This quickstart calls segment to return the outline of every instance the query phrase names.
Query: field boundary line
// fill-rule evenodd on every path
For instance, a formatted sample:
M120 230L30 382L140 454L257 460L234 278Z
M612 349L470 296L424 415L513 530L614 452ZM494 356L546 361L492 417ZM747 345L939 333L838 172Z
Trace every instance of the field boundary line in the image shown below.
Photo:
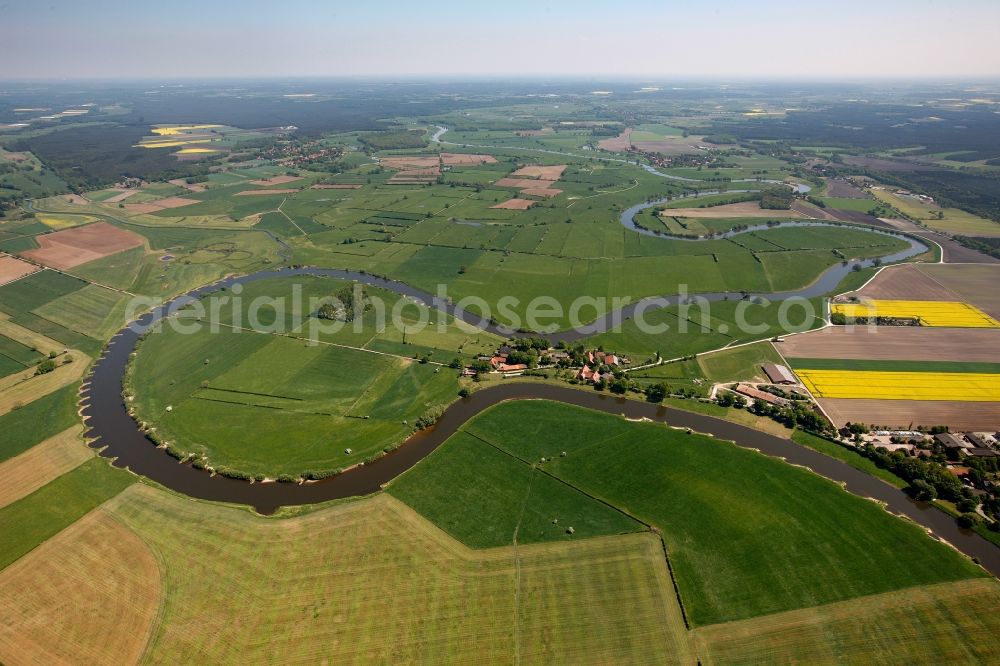
M617 506L580 488L574 484L532 463L531 469L537 471L603 505L627 517L644 526L648 532L655 534L659 538L667 569L686 629L690 630L691 628L678 584L676 580L670 559L667 545L660 530L653 525ZM461 431L514 459L529 465L529 463L523 459L505 450L479 435L463 429ZM615 437L605 441L610 441ZM518 529L520 525L519 518Z
M269 335L279 337L320 345L331 346L400 359L412 362L419 362L411 357L359 347L350 346L345 344L306 338L286 333L257 331L251 328L237 326L230 324L218 323L217 325L235 330L248 332L263 335ZM428 360L426 364L435 365L441 367L446 367L446 364Z
M149 539L144 537L124 521L120 516L115 513L115 509L111 502L119 497L136 484L127 487L120 493L110 498L100 506L96 507L95 511L100 511L111 520L130 532L145 545L156 564L159 573L161 586L165 587L168 568L166 558L159 547ZM159 596L156 611L151 620L148 634L144 643L139 662L144 664L146 655L151 651L162 625L165 616L168 596L164 590ZM143 483L140 476L139 483Z
M535 474L530 474L527 488L512 539L512 549L515 575L514 588L514 619L513 628L514 650L513 659L515 666L520 663L519 605L520 601L521 577L521 571L518 547L518 538L519 532L530 496ZM530 472L536 471L536 467L532 466Z
M524 464L529 465L534 469L560 483L604 505L633 520L651 531L655 528L649 523L621 508L612 504L611 503L584 490L541 467L539 467L507 451L486 439L465 429L461 431L486 444L507 456Z
M23 261L39 268L39 270L11 281L4 283L5 285L12 284L18 281L41 272L47 270L73 278L104 289L134 297L137 295L126 290L113 287L58 269L34 261L28 258L22 257L0 250L0 256L4 256Z
M308 234L286 213L282 210L282 206L287 202L287 197L284 197L282 201L279 205L276 210L280 213L304 236L308 237Z
M668 547L662 534L659 530L655 530L660 542L667 568L685 627L689 632L692 628L688 619L686 611L681 594L670 559Z
M969 299L963 297L951 288L941 282L933 276L921 271L917 268L918 272L931 280L936 284L956 297L956 301L971 305L981 310L981 308L970 302Z

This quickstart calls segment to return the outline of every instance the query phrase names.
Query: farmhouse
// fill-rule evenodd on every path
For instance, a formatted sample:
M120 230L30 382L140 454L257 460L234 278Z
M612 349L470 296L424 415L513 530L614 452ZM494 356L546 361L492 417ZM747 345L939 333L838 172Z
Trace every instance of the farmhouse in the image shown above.
M969 457L981 458L1000 457L1000 453L992 449L982 448L969 448L963 452Z
M947 449L970 449L974 447L960 436L949 433L939 433L934 436L936 442Z
M972 443L977 448L990 448L996 444L995 440L989 433L981 432L969 432L965 434L966 439Z
M621 360L617 355L611 354L607 354L599 350L587 352L587 359L589 364L616 366L621 365Z
M598 383L604 379L613 376L609 373L602 374L599 370L592 370L589 366L585 366L577 373L576 378L581 381L594 383Z
M794 384L798 383L793 373L785 366L772 363L764 363L761 367L771 382L775 384Z
M764 391L759 390L755 387L745 384L737 384L735 391L745 396L768 403L778 405L785 405L790 404L788 400Z

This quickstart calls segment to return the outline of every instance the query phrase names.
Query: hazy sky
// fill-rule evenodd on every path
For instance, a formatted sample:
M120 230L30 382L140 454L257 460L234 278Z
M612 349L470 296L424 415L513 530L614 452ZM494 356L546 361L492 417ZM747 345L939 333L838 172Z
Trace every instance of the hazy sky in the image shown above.
M651 77L814 78L1000 76L1000 0L683 0L559 0L502 0L495 2L437 0L324 0L178 0L151 2L143 0L0 0L3 46L0 55L0 78L239 77L303 76L552 75Z

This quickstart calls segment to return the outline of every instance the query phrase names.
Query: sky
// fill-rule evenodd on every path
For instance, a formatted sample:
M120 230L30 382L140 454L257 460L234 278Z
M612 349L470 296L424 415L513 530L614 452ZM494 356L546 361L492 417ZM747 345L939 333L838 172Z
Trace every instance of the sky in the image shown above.
M502 0L488 3L475 0L267 0L174 0L167 2L108 0L0 0L0 23L4 33L0 62L0 79L359 77L571 77L651 79L712 78L751 79L992 78L1000 75L1000 0L683 0Z

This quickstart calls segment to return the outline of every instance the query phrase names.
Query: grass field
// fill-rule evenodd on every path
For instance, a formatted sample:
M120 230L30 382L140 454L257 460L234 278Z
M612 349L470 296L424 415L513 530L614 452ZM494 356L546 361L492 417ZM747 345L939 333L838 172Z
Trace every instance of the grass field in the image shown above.
M53 351L58 353L63 350L65 346L37 332L19 325L11 321L6 313L0 312L0 335L15 341L22 345L34 349L38 354L46 355Z
M420 472L407 475L392 483L391 493L424 514L441 516L440 495L442 488L448 488L467 501L450 507L447 516L438 521L438 526L470 547L485 548L510 544L516 539L520 543L578 539L606 534L616 534L643 530L644 526L620 512L587 496L503 451L490 446L470 434L462 433L449 439L441 453L421 464ZM572 536L566 532L571 527L575 530Z
M959 302L930 301L890 300L877 299L861 303L836 303L831 305L831 312L851 318L864 317L918 318L923 326L942 327L999 328L1000 323L978 308L970 304Z
M27 404L21 408L7 413L0 416L0 431L5 434L0 444L0 461L7 460L21 454L34 445L67 429L77 422L77 401L79 384L71 384Z
M878 199L896 208L911 218L918 220L932 229L952 234L985 237L1000 237L1000 224L956 208L941 208L934 205L924 203L914 197L900 196L886 190L872 189L872 193Z
M77 349L89 354L96 354L102 345L98 340L66 327L56 322L37 315L34 311L56 300L70 296L88 286L86 282L54 271L42 270L15 282L0 287L0 332L50 351L60 351L67 348Z
M212 465L270 477L345 468L406 439L421 416L456 399L459 388L458 371L439 364L495 344L493 336L463 334L452 324L441 333L435 328L396 343L388 331L377 328L374 309L359 320L357 331L351 323L337 332L319 336L319 343L307 343L308 327L317 321L308 306L309 295L331 295L347 283L324 279L284 280L254 282L242 293L245 310L227 312L217 333L207 325L195 334L184 334L168 326L144 340L130 375L138 417L156 424L158 436L182 451L206 456ZM257 295L287 297L287 310L279 315L276 309L249 310ZM238 319L244 327L257 320L258 330L286 330L285 336L226 327L225 323ZM301 302L296 306L290 296L296 285L304 288ZM420 363L411 356L436 353L435 363ZM423 345L456 345L452 350ZM304 317L299 327L293 321L298 314ZM472 348L461 353L455 349L467 344Z
M32 312L38 316L98 340L102 341L108 338L124 325L124 317L127 304L130 296L94 285L87 285L78 290L49 302Z
M589 343L630 356L635 363L654 357L657 351L663 359L671 359L721 348L727 345L772 337L789 333L781 324L779 313L782 306L780 302L766 304L740 300L736 294L731 300L647 310L643 317L646 327L640 326L637 317L622 323L619 331L610 331L589 338ZM796 330L807 330L821 325L822 307L818 298L808 302L809 311L804 304L787 307L788 323Z
M1000 586L994 578L916 587L812 608L697 629L691 634L700 663L708 665L768 663L822 663L991 664L1000 659L1000 644L990 638L1000 629L1000 619L995 613L983 611L1000 603Z
M20 312L29 312L56 299L81 289L86 286L86 282L63 274L48 270L35 273L13 283L0 287L0 302L4 311L13 314Z
M68 429L36 445L27 451L13 458L0 462L0 508L26 496L65 473L75 468L93 456L94 452L85 446L81 436L83 429L82 424L76 424Z
M74 215L44 214L36 214L36 219L52 229L58 230L62 229L69 228L96 221L97 217L86 215Z
M85 374L90 362L90 358L77 352L69 352L59 357L55 369L37 376L32 368L0 379L2 386L0 390L0 415L19 410L30 403L68 385L74 384Z
M40 546L31 554L0 572L0 586L5 592L0 598L0 657L8 665L36 663L78 663L107 664L137 663L146 647L162 598L160 566L155 553L134 533L108 513L98 508Z
M283 197L240 197L270 201L233 202L232 190L243 185L225 185L192 195L203 202L191 207L131 218L129 227L150 238L150 245L177 257L173 261L157 263L157 257L146 258L143 268L149 275L127 287L127 272L101 276L117 285L141 293L168 293L155 275L191 271L200 262L224 263L225 257L208 251L189 254L156 241L163 232L192 235L229 234L226 243L246 242L250 236L270 240L259 231L213 231L195 220L211 215L237 221L260 213L258 229L270 231L292 247L292 262L376 271L432 291L444 283L453 299L476 295L494 306L505 296L515 296L519 301L511 310L523 320L527 302L536 296L554 297L566 307L582 290L600 297L625 296L633 298L676 292L682 283L692 291L787 289L811 282L824 268L840 261L834 250L849 256L884 255L899 245L899 240L854 229L769 229L748 240L755 248L718 239L692 243L640 236L614 223L616 212L642 198L656 196L674 187L636 167L601 165L587 159L566 157L569 167L559 185L567 192L528 211L504 211L491 208L509 196L502 190L454 184L406 188L367 181L371 176L357 172L364 186L357 190L305 190ZM498 155L504 167L462 167L463 172L502 174L513 167L510 156ZM565 314L551 323L563 329L570 323ZM511 323L514 319L493 308L498 319ZM88 267L86 277L102 282ZM460 176L478 184L485 179ZM263 252L254 241L253 255Z
M0 541L0 569L4 568L86 514L97 506L135 482L136 477L127 472L113 468L105 459L92 458L26 496L0 509L0 525L4 526L5 538Z
M553 663L691 663L692 657L658 538L645 534L471 552L386 494L287 519L265 519L242 510L192 502L138 484L85 519L91 527L69 530L1 575L4 585L39 589L39 607L48 607L62 591L62 608L75 609L93 604L100 609L85 624L105 638L112 632L111 618L127 616L140 637L150 636L144 660L155 664L207 660L216 663L259 661L354 663ZM37 626L29 620L33 596L6 598L0 604L0 659L9 662L20 639L41 643L45 637L79 630L79 613L52 614L47 624ZM133 635L101 650L90 636L83 647L111 657L134 651L139 641ZM114 588L92 586L108 568L127 568ZM87 568L84 563L102 555L102 566ZM150 578L137 588L134 572ZM149 614L151 595L158 612Z
M698 361L704 373L705 377L715 382L750 380L767 381L767 377L761 368L762 363L783 364L783 361L770 342L765 341L759 343L699 356Z
M899 400L938 400L972 402L1000 402L1000 374L994 373L925 372L915 371L904 372L882 371L800 369L795 371L809 391L817 398L833 398Z
M76 404L79 374L121 322L126 296L51 270L0 287L0 373L69 347L77 362L12 391L0 380L0 663L465 663L668 664L884 662L997 662L999 585L953 549L813 473L707 437L553 403L525 401L497 406L468 423L429 457L373 497L291 509L265 519L243 508L190 500L140 481L82 447ZM144 245L72 268L80 278L147 296L170 296L224 276L295 263L365 270L459 299L482 297L498 320L540 329L523 315L530 299L545 295L566 306L582 293L602 299L719 291L733 294L727 302L649 311L646 321L668 327L655 334L632 322L586 341L643 362L655 355L682 360L638 371L633 378L705 393L712 382L763 379L759 364L781 360L769 342L703 353L780 334L777 304L765 308L740 297L809 285L828 266L900 250L903 240L850 227L783 227L694 242L635 234L618 223L622 209L670 195L673 210L732 200L733 192L684 199L692 190L765 187L728 179L787 179L795 166L746 144L709 167L676 167L668 173L700 181L687 185L656 177L633 163L601 163L594 144L619 129L613 96L599 99L609 112L592 124L596 104L566 96L558 104L525 102L392 121L420 130L439 122L454 128L445 139L488 144L498 163L445 169L441 184L386 184L391 173L354 150L329 172L295 168L301 179L265 196L233 196L289 168L266 163L210 174L202 188L150 182L118 206L115 190L97 191L92 202L49 194L66 186L32 157L31 171L0 176L35 199L36 219L0 220L0 248L17 252L36 246L35 235L99 219L144 236ZM418 418L451 401L464 383L447 364L493 351L501 339L464 329L449 318L408 303L403 328L377 326L375 313L305 343L312 307L294 304L283 314L267 306L257 312L261 326L285 325L281 335L249 332L249 310L223 311L219 333L155 333L144 341L127 377L138 415L175 449L202 455L212 465L270 477L337 470L378 454L408 436ZM1000 396L1000 362L791 359L815 378L848 375L869 391L887 377L895 391L941 390L940 381L958 379L981 395ZM658 115L652 103L635 102L638 117L660 120L635 126L631 139L685 152L715 120L749 109L727 100L703 116ZM790 438L899 487L902 481L846 447L751 414L693 400L667 399L664 404L723 417ZM566 164L556 195L522 211L493 208L512 194L494 183L523 164ZM951 209L905 210L934 228L973 235L1000 235L1000 225ZM243 303L302 287L303 297L331 295L344 282L307 278L246 283ZM678 221L646 213L641 222L675 234L714 234L754 220L742 217ZM924 310L930 326L1000 325L986 313ZM195 139L184 135L219 125L155 127L153 141L164 147ZM827 198L828 207L866 212L880 201ZM177 195L197 203L160 211L149 203ZM224 145L266 135L225 127ZM353 131L326 140L356 148L367 134ZM319 179L360 185L359 189L309 189ZM994 283L984 274L971 291L989 295ZM820 326L818 299L801 328ZM857 287L871 272L851 273L841 288ZM372 288L390 310L405 300ZM585 313L584 322L613 307L608 299ZM562 329L571 322L564 313L543 322ZM495 306L511 295L518 300L507 313Z
M0 376L4 376L30 367L42 360L43 356L38 351L16 339L0 335Z
M835 484L809 472L711 438L544 401L505 403L478 416L462 429L519 458L526 467L547 456L543 469L581 492L620 508L659 529L664 537L687 616L694 626L737 620L918 585L980 576L981 571L949 548L927 538L920 528L887 514L875 504L846 493ZM389 487L396 494L396 484L421 484L422 492L415 503L425 516L456 534L472 535L497 521L509 521L510 502L495 504L499 514L463 514L459 507L475 502L479 491L475 485L443 487L419 483L426 470L422 463ZM545 505L528 495L524 510L542 510ZM457 448L443 447L425 462L446 457ZM910 554L904 561L893 554L904 551ZM456 526L456 516L466 516L464 524Z

